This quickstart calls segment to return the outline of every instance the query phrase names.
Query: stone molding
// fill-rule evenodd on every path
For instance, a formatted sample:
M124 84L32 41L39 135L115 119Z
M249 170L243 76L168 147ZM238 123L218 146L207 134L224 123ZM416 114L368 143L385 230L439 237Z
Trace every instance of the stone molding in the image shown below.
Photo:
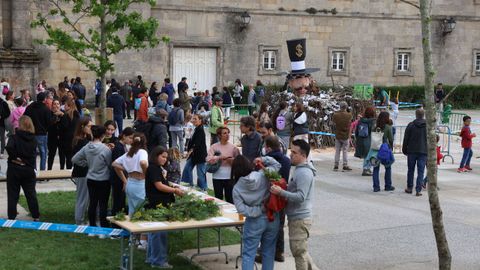
M279 71L281 67L281 45L269 45L259 44L258 46L259 64L258 75L262 76L263 75L280 75ZM276 61L274 70L265 70L263 67L263 52L266 51L276 51L276 56L275 61Z
M350 64L350 47L328 47L328 61L327 76L344 76L348 77L349 76ZM337 51L344 52L345 54L344 61L343 66L344 64L344 68L342 71L338 71L332 70L332 53Z
M414 56L414 48L394 48L394 51L393 55L394 59L393 64L393 76L396 77L401 76L405 76L414 77L414 75L415 75L413 66L414 60L413 62ZM407 71L398 71L397 68L397 54L402 52L409 53L409 70Z
M476 68L476 58L477 54L480 54L480 48L474 48L472 51L472 72L471 76L473 77L480 76L480 71L477 71Z
M371 13L349 12L341 12L334 15L317 13L319 14L309 14L303 11L291 12L293 11L264 10L227 7L199 7L175 5L161 6L157 6L150 8L153 10L177 11L192 12L215 13L231 13L240 15L242 12L247 11L252 15L279 16L304 17L308 17L313 18L317 17L336 18L356 18L392 20L409 20L420 21L420 15L398 15L391 13ZM455 15L456 21L480 21L480 16L475 16ZM452 15L438 14L432 14L432 20L442 20L446 17L450 17ZM254 17L252 16L252 22L254 23ZM476 1L480 4L480 0L473 0Z

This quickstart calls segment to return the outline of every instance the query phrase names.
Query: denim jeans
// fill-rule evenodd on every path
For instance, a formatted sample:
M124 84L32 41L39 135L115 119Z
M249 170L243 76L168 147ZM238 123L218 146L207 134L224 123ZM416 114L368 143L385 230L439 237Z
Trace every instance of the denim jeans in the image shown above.
M462 158L460 165L460 168L463 168L465 166L470 166L471 156L472 158L473 152L471 148L464 148L464 150Z
M126 189L125 189L127 197L128 203L128 213L131 217L135 210L145 199L146 194L145 193L145 181L143 180L139 180L129 177L127 181Z
M183 131L170 131L170 132L172 139L172 148L176 148L179 149L180 153L183 154L184 152L184 142Z
M197 175L197 185L200 189L205 190L207 190L208 186L207 187L206 172L206 163L202 163L194 164L190 158L186 161L182 174L182 181L188 183L192 186L193 186L193 177L192 172L194 167L196 167Z
M269 222L265 214L255 218L247 217L244 224L242 240L243 247L242 248L242 270L253 270L257 248L261 242L262 270L269 270L274 269L274 256L279 226L279 218L278 213L275 213L275 218L273 222Z
M44 170L46 169L47 153L47 146L48 142L47 135L37 135L36 137L35 135L37 142L37 149L40 156L40 170Z
M121 114L117 115L115 115L113 116L114 120L117 124L119 134L120 133L122 133L123 129L123 115Z
M376 166L373 170L373 187L374 191L380 190L379 175L380 170L380 166ZM392 185L391 170L391 166L387 167L385 167L385 179L384 177L385 185L385 189L389 189Z
M422 185L424 177L424 173L427 160L427 155L425 154L408 154L407 157L407 164L408 168L407 177L407 188L412 190L413 186L413 180L414 176L415 166L417 166L416 191L417 192L421 192L422 190Z
M146 263L157 266L165 265L167 262L168 249L167 242L167 232L157 232L155 233L149 233L148 236L147 254Z
M369 170L371 168L371 164L369 160L368 161L366 157L365 156L363 163L363 169L365 170Z

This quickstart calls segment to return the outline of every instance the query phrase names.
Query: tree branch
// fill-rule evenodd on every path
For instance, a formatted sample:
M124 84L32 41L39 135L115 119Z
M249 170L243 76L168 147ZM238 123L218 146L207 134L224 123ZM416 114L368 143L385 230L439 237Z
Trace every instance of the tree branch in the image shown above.
M406 0L399 0L399 1L410 5L418 9L420 9L420 6L410 1Z
M85 34L80 31L75 25L76 24L72 24L70 20L66 15L66 11L62 9L60 5L57 1L51 0L48 1L53 4L60 12L60 15L65 18L67 19L62 21L71 27L75 32L79 34L81 38L85 40L93 49L98 49L98 47L89 39L85 36Z

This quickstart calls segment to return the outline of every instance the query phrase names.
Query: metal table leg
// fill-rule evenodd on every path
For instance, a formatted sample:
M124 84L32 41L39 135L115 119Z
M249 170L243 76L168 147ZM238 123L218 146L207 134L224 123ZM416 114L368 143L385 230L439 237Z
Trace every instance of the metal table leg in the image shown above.
M197 253L192 255L190 259L191 261L197 256L209 255L218 254L224 254L225 256L225 263L228 264L228 255L226 252L222 251L221 250L221 228L211 228L217 231L218 241L218 251L212 252L201 252L200 247L200 229L197 229Z

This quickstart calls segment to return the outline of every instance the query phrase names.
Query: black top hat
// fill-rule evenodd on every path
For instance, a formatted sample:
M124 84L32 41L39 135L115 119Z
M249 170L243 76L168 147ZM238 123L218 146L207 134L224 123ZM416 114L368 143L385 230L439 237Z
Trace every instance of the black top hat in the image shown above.
M306 46L306 38L301 39L287 40L287 46L291 63L291 72L287 75L300 75L309 74L321 70L318 68L305 68Z

